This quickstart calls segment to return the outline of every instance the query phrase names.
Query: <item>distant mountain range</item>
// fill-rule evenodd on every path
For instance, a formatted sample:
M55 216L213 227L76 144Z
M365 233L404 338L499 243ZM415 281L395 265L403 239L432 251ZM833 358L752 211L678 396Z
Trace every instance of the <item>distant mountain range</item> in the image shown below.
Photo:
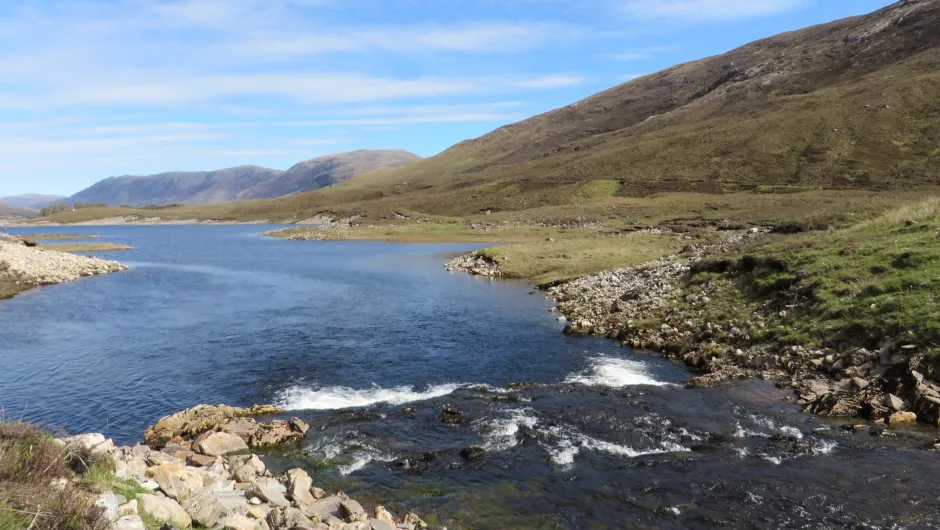
M22 208L17 206L13 206L2 202L0 202L0 219L7 218L34 218L39 213L33 209Z
M10 207L16 207L37 210L47 205L66 198L65 196L59 195L29 194L20 195L0 198L0 203Z
M360 150L352 152L328 155L298 163L286 171L254 166L242 166L212 171L184 172L171 172L145 176L124 176L107 178L69 197L38 205L88 203L106 203L112 206L138 206L180 204L207 204L277 197L294 193L319 189L374 171L401 167L421 159L418 155L402 150Z

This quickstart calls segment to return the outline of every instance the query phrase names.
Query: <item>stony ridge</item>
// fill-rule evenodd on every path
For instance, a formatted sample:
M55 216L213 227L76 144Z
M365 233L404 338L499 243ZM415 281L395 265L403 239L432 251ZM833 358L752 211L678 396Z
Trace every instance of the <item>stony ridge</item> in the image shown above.
M298 441L310 427L298 419L257 422L253 416L283 413L273 406L255 406L247 409L217 405L201 405L163 418L147 430L148 445L119 447L99 433L84 434L62 440L61 444L72 452L106 457L113 461L116 479L136 483L147 492L130 501L108 490L96 501L115 530L144 530L143 515L152 520L182 528L195 527L228 530L415 530L429 527L415 513L409 513L398 519L382 506L374 506L371 517L361 504L340 492L330 494L314 485L309 475L302 469L292 469L275 476L258 456L249 452L249 447L288 444Z
M0 235L0 276L4 280L21 286L23 290L36 286L57 284L76 280L82 277L125 271L128 267L117 262L38 248L12 236Z

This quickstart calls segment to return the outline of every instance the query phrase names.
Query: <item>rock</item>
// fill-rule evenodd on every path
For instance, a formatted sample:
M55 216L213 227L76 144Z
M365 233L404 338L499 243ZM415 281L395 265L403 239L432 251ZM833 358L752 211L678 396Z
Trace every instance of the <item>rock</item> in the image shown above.
M233 514L225 517L221 520L219 526L221 530L258 530L259 526L258 522L241 515Z
M346 527L347 523L341 519L335 516L330 515L320 521L327 526L331 530L340 530Z
M118 519L119 513L119 501L117 496L111 491L107 491L100 495L95 501L94 505L103 509L103 514L107 519L109 521L114 521Z
M261 448L274 446L296 441L302 438L303 434L293 429L290 423L282 420L275 420L266 424L260 424L258 429L252 436L249 441L252 447Z
M319 500L326 496L326 491L321 488L315 486L311 488L311 492L314 498Z
M261 505L257 506L252 506L248 508L247 515L252 518L260 520L266 519L267 516L273 508L267 505Z
M885 397L884 403L886 407L895 412L902 411L904 410L904 403L902 399L892 394L887 394Z
M869 386L869 382L865 379L858 377L853 377L852 380L853 384L859 389L864 389L868 387Z
M146 530L144 522L140 516L136 515L129 515L119 518L112 527L112 530Z
M230 454L248 451L248 447L244 440L234 434L223 432L216 432L197 442L196 450L201 453L208 456L224 456Z
M357 501L348 499L340 502L340 516L346 521L350 523L358 521L367 521L368 517L362 506Z
M478 446L470 446L460 451L460 456L464 458L465 460L470 461L476 460L484 457L486 453L484 449Z
M122 517L132 515L138 515L139 513L138 501L134 499L118 507L118 517Z
M463 423L464 419L463 417L463 413L453 405L448 404L443 407L442 412L441 418L443 423L448 424L458 424Z
M159 449L165 446L167 442L177 436L190 438L211 430L234 419L270 414L279 414L284 412L271 405L253 406L249 409L219 405L200 405L162 418L154 425L148 428L145 433L145 438L147 445L154 449Z
M212 528L219 524L224 515L224 509L210 490L203 489L192 492L183 502L182 505L192 520L194 522L203 527Z
M164 464L148 469L147 475L159 485L159 489L165 493L170 498L180 501L190 494L192 487L182 480L178 475L182 473L182 467L177 464Z
M419 517L414 513L410 511L403 519L402 524L406 530L420 530L428 528L428 525Z
M186 461L188 465L196 467L208 467L212 465L215 461L217 457L213 457L196 453L190 453L187 457Z
M894 425L899 424L917 422L917 415L912 412L905 412L896 412L890 415L888 419L888 423Z
M299 434L305 435L310 429L309 425L304 422L298 418L294 417L289 420L289 424L294 431L301 433Z
M316 501L311 492L312 484L312 480L304 470L300 469L292 469L287 472L288 482L288 495L301 510L308 516L318 515L310 509Z
M283 507L272 509L265 519L271 530L315 530L314 522L309 519L299 510L295 508Z
M232 470L232 475L237 482L248 483L254 482L257 477L262 475L266 472L266 467L262 460L255 454L236 456L229 458L229 462Z
M376 519L372 519L369 521L371 530L396 530L396 526L387 522L383 520Z
M344 526L342 530L370 530L371 526L368 522L356 521L358 522L349 523Z
M287 492L286 488L276 480L272 478L262 478L253 484L247 491L247 495L251 496L255 496L276 507L289 507L290 503L285 496Z
M138 497L141 511L156 521L171 523L184 528L192 525L192 520L179 503L172 499L168 498L162 498L155 495L145 494Z
M375 519L379 520L384 521L390 525L394 529L396 524L393 516L387 510L384 506L376 506L375 511Z

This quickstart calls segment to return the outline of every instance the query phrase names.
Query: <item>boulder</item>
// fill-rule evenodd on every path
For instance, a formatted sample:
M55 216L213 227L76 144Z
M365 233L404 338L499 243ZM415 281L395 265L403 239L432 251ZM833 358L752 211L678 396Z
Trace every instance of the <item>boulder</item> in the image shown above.
M220 426L218 430L236 435L245 440L249 440L261 429L261 425L256 422L253 418L243 418L241 419L233 420Z
M112 491L107 491L100 495L95 501L95 506L101 508L106 519L112 522L118 519L119 513L119 505L120 503L118 498Z
M388 510L383 506L376 506L375 511L375 519L387 522L393 529L396 524L394 518Z
M244 483L249 483L254 482L256 478L264 474L266 470L266 467L262 460L255 454L237 456L229 458L229 462L232 470L232 475L237 482Z
M320 520L322 521L331 516L343 519L342 518L341 507L341 503L348 499L342 495L335 495L318 500L312 505L310 507L311 512L318 514Z
M888 423L894 425L899 424L917 422L917 415L912 412L902 412L896 412L890 415L888 419Z
M371 530L371 526L368 522L356 521L358 522L349 523L342 527L342 530Z
M902 411L904 410L904 401L900 398L892 394L887 394L885 397L884 403L887 408L895 412Z
M348 499L340 502L340 516L349 523L359 521L368 521L368 517L361 504L354 500Z
M279 414L284 412L271 405L255 405L248 409L221 405L199 405L194 407L162 418L154 425L148 428L145 433L145 440L148 446L154 449L160 449L175 437L191 438L213 429L234 419L251 417L269 414Z
M163 464L148 469L147 476L156 482L161 490L170 498L180 501L188 496L193 488L181 479L179 475L182 474L183 468L177 464Z
M248 507L247 515L251 518L260 520L264 520L273 508L267 505L263 504L262 505L252 506Z
M276 480L272 478L262 478L253 484L247 491L248 496L254 496L276 507L288 507L291 505L285 496L287 492L286 488Z
M300 433L301 435L305 435L310 429L309 425L304 422L298 418L294 417L289 420L289 424L291 428L295 431Z
M402 524L406 530L422 530L428 528L428 525L416 514L410 511L403 519Z
M76 451L89 452L96 454L107 452L114 448L113 440L106 439L104 435L99 433L86 433L67 438L63 440L69 451Z
M282 420L275 420L266 424L260 424L258 429L249 440L252 447L262 448L274 446L296 441L303 437L302 433L295 430L290 423Z
M196 450L201 453L208 456L223 456L235 453L245 452L249 449L245 441L236 435L224 432L214 432L203 439L198 441L196 445Z
M118 507L118 517L122 517L132 515L139 515L138 501L134 499Z
M369 521L371 530L396 530L396 526L393 524L391 524L386 521L378 519L372 519Z
M146 530L146 527L141 517L137 515L130 515L119 518L112 527L112 530Z
M138 496L140 510L151 518L157 521L170 523L180 527L188 527L192 525L192 519L182 507L179 503L172 499L159 497L155 495L146 494Z
M212 465L215 461L217 457L212 457L196 453L190 453L186 459L187 464L194 467L208 467Z
M288 486L288 492L289 496L300 509L308 516L313 515L309 509L317 501L311 493L312 484L312 480L304 470L300 469L292 469L287 472Z
M222 530L258 530L259 526L258 522L241 515L233 514L225 517L220 521L219 528Z
M271 530L315 530L314 522L309 519L299 510L295 508L283 507L272 509L265 519Z
M194 523L207 528L213 528L220 523L225 513L224 508L218 501L211 490L202 489L193 492L186 498L182 505Z

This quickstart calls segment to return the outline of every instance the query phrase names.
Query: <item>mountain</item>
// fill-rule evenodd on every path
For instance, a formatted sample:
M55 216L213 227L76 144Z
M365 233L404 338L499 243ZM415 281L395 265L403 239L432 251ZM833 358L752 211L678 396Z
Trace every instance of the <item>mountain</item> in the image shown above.
M329 155L298 163L276 178L264 181L240 193L237 199L241 200L278 197L299 192L314 190L330 186L358 176L381 170L404 166L421 159L418 155L403 150L362 150L352 152Z
M283 195L300 191L310 191L355 177L374 170L397 167L421 158L403 151L372 151L364 150L327 156L300 163L285 171L255 166L242 166L212 171L192 172L171 172L145 176L124 176L107 178L60 202L65 204L86 203L104 203L114 206L126 205L137 206L179 204L209 204Z
M895 189L940 184L940 15L940 0L904 0L870 14L790 32L748 44L724 54L687 63L625 83L571 105L499 129L480 138L463 142L444 152L402 168L380 172L314 193L280 199L270 206L279 210L378 206L449 215L577 202L598 195L643 196L661 192L791 191L816 188Z
M0 202L0 219L7 218L31 218L35 217L39 214L36 210L24 208L7 204L3 202Z
M8 206L12 206L37 210L46 205L65 198L65 196L57 195L33 194L26 194L22 195L5 197L0 198L0 202Z

